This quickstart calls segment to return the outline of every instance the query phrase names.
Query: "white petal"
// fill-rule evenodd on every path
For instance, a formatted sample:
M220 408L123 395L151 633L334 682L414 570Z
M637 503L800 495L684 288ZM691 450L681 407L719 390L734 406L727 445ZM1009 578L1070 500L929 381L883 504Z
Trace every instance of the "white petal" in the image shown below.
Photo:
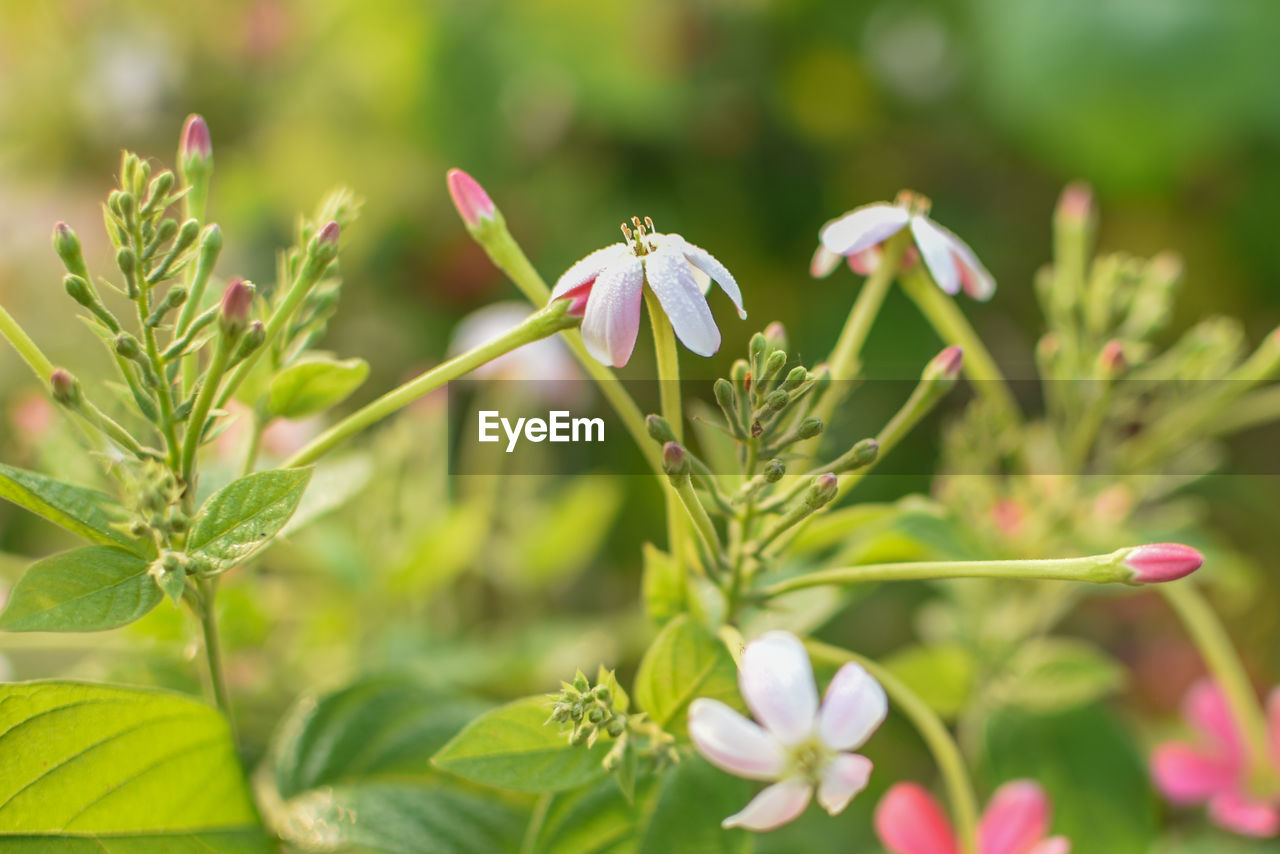
M781 777L787 761L786 754L781 744L760 726L744 717L722 702L707 698L697 698L690 704L688 718L688 730L695 747L709 762L722 770L740 777L758 780L775 780Z
M964 289L971 298L982 301L990 300L996 289L996 283L992 275L979 260L970 247L950 231L935 223L935 227L948 236L952 244L952 249L958 260Z
M858 208L826 224L820 231L820 240L828 250L843 255L849 255L867 249L884 241L907 225L911 215L906 209L886 203L877 203Z
M869 781L873 766L872 762L865 757L857 754L841 753L833 759L825 772L818 789L818 803L831 815L836 815L843 811L853 797L864 789Z
M841 667L828 687L819 714L819 731L824 743L836 750L850 750L861 746L880 725L886 716L888 708L887 697L881 685L859 665L851 662Z
M723 820L722 827L727 828L740 827L757 832L772 830L796 818L803 812L811 797L812 787L807 781L800 778L793 778L764 788L739 812Z
M812 258L810 266L810 275L814 278L826 278L836 269L843 256L828 249L820 243Z
M698 286L689 263L675 245L668 244L645 256L644 266L647 280L671 323L677 337L689 350L704 357L713 355L719 349L721 337L705 297Z
M742 294L736 280L726 267L707 251L690 243L677 234L669 234L663 239L678 245L687 260L696 268L711 277L729 297L735 306L740 318L744 319L748 316L743 306Z
M592 252L574 264L561 276L552 290L550 299L554 300L566 295L569 291L588 283L597 278L611 262L624 253L631 253L624 243L617 243Z
M639 258L629 253L618 257L599 275L588 298L581 329L585 345L590 354L603 364L619 367L626 364L634 347L638 332L644 275L644 268Z
M961 285L959 268L953 252L952 242L945 231L924 216L914 216L911 220L911 229L916 243L926 266L935 282L944 292L954 295L959 291Z
M805 648L797 637L785 631L770 631L748 644L743 651L739 680L741 693L757 719L786 746L795 745L810 737L814 732L818 701L812 668Z

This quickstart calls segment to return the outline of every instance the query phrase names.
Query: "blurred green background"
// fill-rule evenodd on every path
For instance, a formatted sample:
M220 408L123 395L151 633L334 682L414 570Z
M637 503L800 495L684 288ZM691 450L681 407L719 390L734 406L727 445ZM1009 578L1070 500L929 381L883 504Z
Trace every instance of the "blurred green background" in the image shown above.
M1272 0L791 0L653 0L635 4L582 0L231 0L197 3L0 0L0 298L60 364L89 367L98 354L93 337L73 323L48 235L55 220L67 219L84 239L91 266L107 264L98 205L112 185L121 147L171 163L182 118L199 111L212 128L215 163L211 213L227 237L219 272L268 281L299 210L312 210L329 188L347 183L367 199L363 217L343 238L344 307L328 338L332 350L369 359L373 371L356 404L443 354L461 316L517 292L494 271L459 223L444 188L445 169L462 166L485 184L535 263L550 281L580 255L618 238L617 223L637 213L706 247L731 267L743 288L752 320L740 324L722 297L712 298L726 341L715 359L682 358L686 372L703 379L723 374L752 333L774 318L786 322L797 357L816 362L834 341L856 290L847 271L817 283L805 272L821 223L847 209L912 187L934 198L934 216L969 241L1001 283L993 303L964 305L1011 376L1031 377L1031 350L1041 327L1029 283L1049 253L1049 216L1063 183L1082 178L1095 186L1102 210L1101 246L1146 255L1172 247L1187 260L1180 325L1213 311L1241 316L1255 341L1280 322L1280 260L1272 210L1280 188L1280 5ZM586 593L561 578L550 585L545 611L628 604L638 582L639 542L660 537L660 518L647 486L627 484L619 512L636 520L617 529ZM380 635L375 653L348 638L360 633L347 598L314 610L296 642L333 658L309 661L290 690L370 662L420 654L420 641ZM907 301L894 293L870 341L869 370L885 377L912 377L940 345ZM30 435L45 424L25 404L36 386L10 351L0 347L0 460L34 466ZM1229 533L1259 554L1274 546L1249 522L1274 516L1275 482L1233 483ZM244 607L227 641L251 650L265 644L273 620L300 605L282 586L251 607L231 586L229 608ZM352 585L373 558L321 540L275 561L282 577L307 560L327 562L339 583ZM44 554L60 541L7 506L0 508L0 551ZM912 600L865 612L877 649L904 635ZM568 621L558 627L576 650L607 653L607 635ZM237 679L267 692L272 662L248 657ZM628 376L651 377L653 364L643 335ZM880 479L871 491L893 496L928 482ZM527 606L517 585L512 600L483 608L496 619ZM1260 649L1275 649L1273 615L1250 636ZM525 677L535 683L574 658L567 653ZM471 650L452 662L462 673L481 655ZM264 739L271 718L265 714L247 737ZM1169 687L1153 702L1168 710L1178 694ZM441 635L463 629L436 613ZM370 624L383 616L377 598L367 603Z

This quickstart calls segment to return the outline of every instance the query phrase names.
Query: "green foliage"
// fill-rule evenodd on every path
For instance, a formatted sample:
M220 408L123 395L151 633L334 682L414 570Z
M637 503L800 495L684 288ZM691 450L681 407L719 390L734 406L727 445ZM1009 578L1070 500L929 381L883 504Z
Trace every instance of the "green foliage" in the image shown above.
M977 663L969 652L960 644L943 643L925 646L912 646L901 649L885 659L883 664L937 713L951 719L960 712L970 697L976 673Z
M312 471L308 468L267 471L250 475L235 481L212 495L199 510L187 544L188 551L195 557L207 559L215 569L224 570L241 564L268 543L288 521L300 502Z
M645 654L636 676L633 693L638 704L658 726L675 735L687 733L686 715L689 704L697 697L707 697L720 700L739 709L743 708L738 691L736 666L725 645L688 615L681 615L668 623Z
M339 360L325 354L311 354L286 367L272 378L267 395L266 411L269 416L291 419L299 419L320 413L340 403L359 387L368 376L369 368L367 361L358 358Z
M550 694L521 699L489 712L471 723L441 750L432 760L437 767L468 780L485 785L527 792L552 792L575 788L604 775L603 761L610 748L608 740L601 740L592 747L572 746L556 725L547 722L555 699Z
M0 836L5 850L59 854L100 851L140 854L159 851L229 854L265 854L271 850L261 829L224 720L215 710L188 698L165 693L68 682L40 682L0 686Z
M1028 642L1020 648L1009 665L1009 679L1002 691L1002 699L1009 704L1035 711L1050 711L1088 704L1108 695L1123 687L1125 672L1116 662L1092 644L1070 638L1043 638Z
M637 854L670 854L674 852L701 852L705 854L745 854L752 849L751 835L741 830L722 831L719 821L741 809L751 797L751 784L718 771L696 755L689 755L663 775L650 813L636 848Z
M642 594L646 615L661 627L682 613L685 609L686 579L680 566L664 551L649 543L643 545L643 561Z
M40 474L0 464L0 497L34 513L93 543L117 546L145 556L154 554L154 547L147 543L133 540L126 536L113 525L126 515L124 508L108 495L91 489L59 481Z
M534 838L531 854L634 854L637 850L637 833L648 812L653 788L646 785L636 798L629 800L612 779L606 779L589 786L553 796Z
M45 631L82 632L106 630L126 625L144 616L162 600L164 594L149 574L149 563L138 555L115 547L90 546L58 554L32 564L15 587L0 618L0 628L12 631Z

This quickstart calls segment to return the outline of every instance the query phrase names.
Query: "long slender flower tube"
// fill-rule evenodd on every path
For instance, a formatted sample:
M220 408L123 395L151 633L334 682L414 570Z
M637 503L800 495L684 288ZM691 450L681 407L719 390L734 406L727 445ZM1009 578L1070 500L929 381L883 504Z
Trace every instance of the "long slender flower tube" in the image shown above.
M857 272L870 272L878 264L881 244L904 229L910 230L913 246L936 284L948 294L955 295L962 289L972 298L985 301L991 298L996 288L995 280L968 245L953 233L927 217L930 203L926 197L904 190L893 204L881 202L859 207L827 223L820 231L820 245L811 265L811 273L818 277L828 275L843 256ZM904 258L904 265L915 258L914 252Z
M570 267L558 280L549 299L572 299L571 313L583 316L581 332L588 352L601 363L619 368L628 362L638 335L644 289L647 285L669 319L677 338L691 351L706 358L719 350L721 336L698 278L699 272L718 284L732 301L741 319L747 316L738 284L726 267L707 251L692 244L679 235L654 232L651 220L633 218L632 225L622 224L625 240L591 253Z
M1152 774L1157 787L1170 802L1183 806L1207 804L1210 819L1220 827L1241 835L1263 838L1280 837L1280 798L1273 793L1270 797L1252 790L1246 740L1234 720L1225 695L1215 682L1205 680L1194 685L1184 699L1182 712L1187 724L1197 735L1195 742L1167 742L1156 748L1151 761ZM1280 687L1271 694L1268 710L1271 763L1280 775Z
M768 832L796 818L803 812L816 790L818 802L831 816L840 813L869 780L873 765L866 757L850 752L865 743L887 715L887 698L881 685L861 666L851 662L839 668L820 705L813 672L805 647L797 637L785 631L770 631L747 645L743 651L739 675L740 691L759 724L746 718L717 699L695 698L689 709L689 733L698 751L712 764L738 777L771 782L739 812L723 820L722 826Z
M1072 844L1062 836L1048 837L1051 815L1050 803L1042 788L1032 781L1021 780L1007 783L997 790L983 815L978 828L977 854L1069 854ZM950 821L941 805L928 790L914 783L902 783L892 786L878 804L875 815L875 829L882 843L893 854L956 854L961 848Z

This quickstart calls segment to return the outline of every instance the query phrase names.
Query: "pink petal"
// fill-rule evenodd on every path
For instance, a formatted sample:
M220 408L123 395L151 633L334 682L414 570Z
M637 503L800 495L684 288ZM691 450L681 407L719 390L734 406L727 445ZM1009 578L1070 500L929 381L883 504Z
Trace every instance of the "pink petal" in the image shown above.
M745 319L747 314L744 308L742 295L736 280L727 268L706 250L690 243L677 234L669 234L663 239L664 243L669 242L680 250L689 263L707 275L721 287L733 303L741 319Z
M756 723L748 720L727 705L714 699L697 698L689 706L688 727L690 736L696 748L711 763L722 770L740 777L758 780L775 780L781 777L786 765L787 757L780 743Z
M1044 838L1049 826L1050 807L1047 796L1039 785L1030 781L1014 781L1001 786L993 796L980 822L978 830L979 850L984 854L1025 854L1030 847Z
M1246 836L1261 838L1272 838L1280 834L1280 807L1251 800L1236 792L1226 792L1214 797L1209 803L1209 816L1214 823L1232 832Z
M552 290L549 300L554 300L568 295L570 291L593 282L611 262L624 254L630 254L630 250L624 243L616 243L593 252L576 262L561 276Z
M882 253L878 245L852 254L847 257L849 268L859 275L868 276L875 271L881 260Z
M753 798L743 810L723 820L721 826L727 829L737 827L759 832L772 830L798 817L809 803L813 788L805 779L793 778L765 788Z
M1071 848L1071 843L1067 838L1060 836L1056 836L1045 840L1039 843L1030 849L1026 854L1070 854Z
M960 270L947 232L925 217L915 215L911 220L911 230L926 267L937 285L946 293L954 295L960 290Z
M839 253L832 252L820 243L813 255L810 266L810 275L815 278L824 278L830 275L837 267L842 257Z
M882 844L893 854L956 854L957 849L954 831L946 814L935 798L925 788L913 783L899 783L890 788L877 806L874 819L876 831Z
M674 245L666 244L645 257L644 267L648 283L671 323L677 338L692 352L705 357L711 356L719 349L721 338L705 296L698 285L688 261Z
M1183 805L1202 803L1214 795L1231 789L1237 782L1240 770L1236 763L1220 755L1214 755L1189 745L1177 743L1168 743L1158 746L1152 756L1151 766L1154 783L1167 799L1176 804Z
M1273 760L1277 768L1280 769L1280 688L1275 688L1270 695L1268 703L1268 712L1270 737Z
M888 703L884 690L877 681L858 664L848 663L841 667L828 687L819 714L819 731L824 743L836 750L851 750L861 746L880 725L887 715Z
M620 367L627 364L637 338L640 320L644 269L639 257L628 254L616 258L599 276L589 295L581 328L584 342L589 353L601 363Z
M836 815L843 811L853 797L866 787L873 769L873 763L862 755L841 753L833 759L824 774L819 786L817 795L819 804L831 815Z
M821 243L830 251L843 255L852 255L879 244L905 227L910 219L910 215L906 209L885 203L877 203L858 208L824 225L820 232Z
M1243 762L1244 755L1243 744L1225 696L1214 681L1206 679L1198 682L1187 692L1182 705L1182 714L1189 724L1208 739L1211 745L1223 751L1225 757L1238 764Z
M952 248L956 256L964 289L971 298L981 301L987 301L994 295L996 288L995 279L966 244L954 235L939 226L941 230L947 233L952 239Z
M786 631L770 631L748 644L743 652L739 678L741 693L757 719L784 745L794 745L810 737L814 731L818 700L813 673L806 650L798 638Z

